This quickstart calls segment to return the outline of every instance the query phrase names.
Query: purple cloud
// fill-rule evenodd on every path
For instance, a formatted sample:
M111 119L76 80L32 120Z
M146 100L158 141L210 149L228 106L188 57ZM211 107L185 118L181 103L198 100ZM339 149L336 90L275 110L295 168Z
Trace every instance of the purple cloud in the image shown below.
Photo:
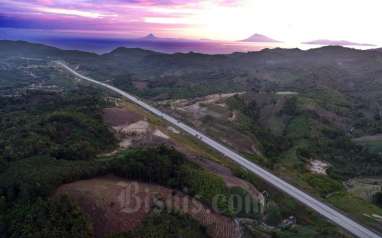
M69 0L0 0L0 28L7 29L24 29L47 30L58 33L63 31L68 32L102 32L124 34L128 36L135 35L143 35L150 32L160 34L177 36L183 30L198 23L189 20L195 16L205 3L210 2L206 0L79 0L75 1ZM240 0L217 0L215 3L222 6L229 6L240 3Z

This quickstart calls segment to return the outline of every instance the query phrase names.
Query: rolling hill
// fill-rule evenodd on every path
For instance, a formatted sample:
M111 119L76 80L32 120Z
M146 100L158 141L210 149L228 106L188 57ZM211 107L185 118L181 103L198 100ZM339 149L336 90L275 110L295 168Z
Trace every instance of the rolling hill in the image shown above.
M270 224L277 224L292 214L299 218L297 228L291 230L302 237L305 231L311 237L332 234L338 235L337 231L260 181L204 148L170 129L157 119L141 112L152 126L173 136L176 147L187 152L185 157L172 150L162 148L146 150L142 148L110 157L94 159L96 153L107 152L110 148L104 144L115 145L110 132L100 117L101 109L111 103L120 102L111 95L98 95L86 85L54 66L51 61L61 60L82 73L130 92L152 103L156 103L180 119L192 124L220 141L237 149L248 158L348 213L376 229L381 228L374 218L366 218L364 214L380 214L380 208L371 204L373 197L365 199L347 191L348 182L361 177L382 176L381 141L377 141L382 133L381 107L382 101L382 53L378 50L359 50L338 46L328 46L311 50L289 49L268 49L256 52L210 55L191 53L166 54L142 49L120 47L106 54L96 54L78 51L70 51L28 42L0 41L0 115L3 135L0 139L0 207L7 207L8 217L0 216L0 227L5 223L9 233L17 232L21 226L27 229L25 217L49 214L63 206L68 209L61 212L71 217L77 210L67 201L57 204L46 197L59 185L110 173L184 191L189 195L201 194L203 204L211 205L211 200L216 193L233 194L244 192L228 188L229 183L246 180L264 190L271 191L272 202L263 218ZM312 161L328 165L324 173L316 174L310 168ZM191 221L197 234L201 229L194 220L182 217L180 221ZM23 199L34 201L40 212L36 212ZM227 209L222 213L229 218L230 212L225 199L220 205ZM82 229L90 226L81 218L78 224ZM17 205L21 205L20 213L8 213ZM182 222L175 227L183 232L186 228ZM154 217L146 221L153 227L152 221L161 218ZM17 222L13 223L6 219L13 216ZM176 219L175 214L161 214ZM133 109L135 115L140 110L129 105ZM371 145L365 138L373 138ZM149 138L154 138L154 128ZM162 232L172 232L168 227ZM40 195L44 200L35 201ZM197 156L189 151L198 152Z

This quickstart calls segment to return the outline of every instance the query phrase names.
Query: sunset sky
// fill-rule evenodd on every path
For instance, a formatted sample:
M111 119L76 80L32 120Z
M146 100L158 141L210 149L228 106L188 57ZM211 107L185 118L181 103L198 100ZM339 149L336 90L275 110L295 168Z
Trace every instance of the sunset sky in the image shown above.
M382 45L382 35L380 31L382 2L381 0L244 0L95 0L0 0L0 38L12 37L53 36L119 37L125 38L142 36L151 33L164 37L191 38L195 39L204 38L222 40L239 40L247 37L255 33L260 33L276 39L291 43L319 39L345 40Z

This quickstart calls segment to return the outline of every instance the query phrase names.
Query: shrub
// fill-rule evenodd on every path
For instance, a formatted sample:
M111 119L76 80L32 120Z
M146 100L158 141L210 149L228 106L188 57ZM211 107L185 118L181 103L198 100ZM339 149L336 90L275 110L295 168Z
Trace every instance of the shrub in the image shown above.
M345 190L344 189L343 185L339 182L326 176L322 175L314 175L308 174L310 175L305 175L304 179L308 182L308 184L314 188L315 188L315 190L319 192L322 197L324 197L334 192L337 192Z
M378 206L382 208L382 192L377 192L373 197L373 202Z
M193 237L207 238L206 229L200 225L194 220L190 216L173 213L167 213L165 212L160 214L153 214L144 220L143 224L132 232L121 234L115 235L109 238L143 238L141 237L150 238L176 238L180 237L185 238L195 238Z

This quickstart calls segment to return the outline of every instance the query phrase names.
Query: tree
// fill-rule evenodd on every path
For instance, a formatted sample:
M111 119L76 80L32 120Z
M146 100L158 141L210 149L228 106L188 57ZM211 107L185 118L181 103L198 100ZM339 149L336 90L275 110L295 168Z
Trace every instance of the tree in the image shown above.
M3 158L0 157L0 173L4 171L8 166L8 162Z
M276 226L280 224L282 220L282 216L280 210L277 206L274 205L269 208L265 217L265 220L266 224L273 226Z
M376 192L378 193L374 194L373 199L373 201L377 206L382 207L382 192Z
M297 105L297 97L290 97L292 98L288 98L283 107L280 113L283 114L290 116L294 116L296 115L298 110Z
M81 238L92 238L92 229L80 211L78 207L71 202L67 197L64 196L59 198L48 200L39 199L35 202L31 204L25 204L14 207L6 219L9 225L8 230L8 236L11 238L30 238L34 237L47 238L60 238L64 237Z

